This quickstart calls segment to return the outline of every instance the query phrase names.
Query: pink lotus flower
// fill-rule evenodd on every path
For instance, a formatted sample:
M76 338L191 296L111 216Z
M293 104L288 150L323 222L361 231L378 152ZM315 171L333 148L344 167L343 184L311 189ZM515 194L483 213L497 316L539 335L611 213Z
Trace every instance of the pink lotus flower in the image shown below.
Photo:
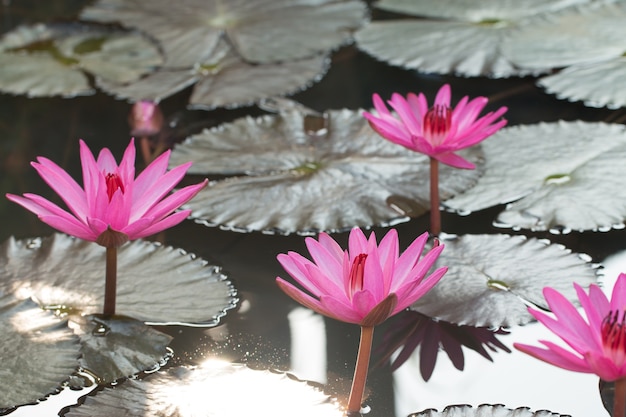
M390 112L378 94L373 94L373 102L378 115L376 116L368 112L362 113L374 130L386 139L410 149L427 155L453 167L469 169L476 168L473 164L453 152L475 145L505 126L507 122L503 119L496 122L508 109L501 106L497 111L489 113L478 119L476 118L488 102L487 97L478 97L468 102L468 96L463 97L453 110L450 106L451 95L450 86L446 84L442 86L438 92L433 106L429 110L427 100L423 94L408 93L406 99L399 94L394 93L388 103L395 112L397 117Z
M421 255L428 237L427 233L422 234L399 256L397 232L393 228L385 235L378 246L374 232L368 240L360 229L356 228L349 233L349 249L344 252L336 241L324 233L320 233L318 241L308 237L305 242L312 257L313 262L294 252L278 255L278 260L285 269L302 287L304 291L278 277L276 281L280 288L292 298L307 307L319 313L341 321L368 326L374 326L408 307L433 287L448 270L443 266L427 276L428 272L443 249L443 245L434 247L420 260Z
M71 178L67 172L47 158L39 157L32 164L42 178L61 198L69 208L70 213L39 195L27 193L23 197L7 193L8 199L17 203L36 214L46 224L65 233L106 246L118 246L126 241L151 235L178 224L189 216L189 210L175 212L180 206L190 200L207 184L207 180L195 185L188 186L166 196L184 176L191 163L181 165L168 172L169 150L160 156L135 178L135 147L132 139L118 166L110 150L105 148L100 151L97 161L85 143L80 140L80 151L84 188Z
M586 316L586 321L565 297L555 290L548 287L544 289L544 295L555 318L529 307L529 312L540 322L566 342L571 349L567 349L549 341L539 341L548 349L519 343L513 344L516 348L538 359L568 370L595 374L605 381L616 381L626 377L626 274L622 273L617 279L610 302L600 288L596 285L591 285L588 294L578 285L574 284L578 297Z

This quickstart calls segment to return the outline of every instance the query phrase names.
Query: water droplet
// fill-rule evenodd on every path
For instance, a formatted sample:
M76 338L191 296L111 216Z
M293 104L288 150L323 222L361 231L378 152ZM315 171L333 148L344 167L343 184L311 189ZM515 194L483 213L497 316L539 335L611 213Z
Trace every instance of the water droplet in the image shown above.
M568 234L572 232L572 229L562 225L557 225L549 229L549 232L556 235L562 234L563 235Z
M554 174L549 176L544 179L544 183L550 185L559 185L564 184L570 181L571 179L570 175L568 174Z
M423 212L423 208L420 204L413 200L409 198L402 196L396 195L392 195L386 198L386 204L391 208L396 211L400 214L404 216L412 217L416 217Z
M509 291L510 287L504 282L499 280L489 279L487 283L488 288L495 290L505 291Z
M103 323L96 320L92 320L95 325L94 329L92 331L92 335L100 337L104 337L105 336L110 332L110 328L108 326Z
M41 238L34 238L27 241L26 246L27 249L39 249L41 246L42 242Z

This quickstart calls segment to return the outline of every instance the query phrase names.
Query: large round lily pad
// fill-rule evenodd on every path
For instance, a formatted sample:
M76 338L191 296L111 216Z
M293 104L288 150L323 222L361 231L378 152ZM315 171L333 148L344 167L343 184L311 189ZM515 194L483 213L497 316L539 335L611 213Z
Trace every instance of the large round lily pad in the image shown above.
M53 313L42 310L38 305L29 299L20 300L9 294L0 294L0 359L0 378L2 385L0 392L0 410L35 402L59 390L64 382L78 369L79 345L78 339L68 327L67 322L55 317Z
M234 288L218 267L181 250L138 239L118 249L117 312L135 319L157 324L178 324L215 325L237 302ZM105 249L97 244L77 239L61 234L55 234L50 237L19 240L10 238L0 246L0 289L17 294L21 298L33 297L40 305L50 308L77 310L81 313L101 313L104 295Z
M327 111L326 127L307 133L310 125L317 125L311 119L323 117L295 110L285 112L277 116L266 116L255 119L248 117L203 132L190 138L173 150L170 163L175 165L183 161L194 161L189 173L235 175L224 180L212 182L186 206L192 210L191 216L202 223L242 231L260 230L265 232L310 234L320 231L338 231L358 226L391 225L425 213L429 208L429 161L428 157L387 141L374 132L358 111L344 109ZM465 151L464 156L480 166L475 170L460 170L445 166L440 170L440 195L444 200L471 187L481 173L480 147L474 147Z

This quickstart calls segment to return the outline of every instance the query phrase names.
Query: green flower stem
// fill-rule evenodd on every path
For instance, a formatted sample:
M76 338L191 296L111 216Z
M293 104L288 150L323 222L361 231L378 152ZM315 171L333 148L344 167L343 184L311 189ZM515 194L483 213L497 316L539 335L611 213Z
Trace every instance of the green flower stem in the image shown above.
M106 246L106 261L105 284L105 290L103 314L108 317L115 315L116 299L117 264L117 247L113 246Z
M432 236L438 236L441 232L441 218L439 206L440 204L438 181L439 177L438 173L439 169L439 161L431 157L430 160L430 232Z
M626 378L622 378L614 382L615 392L614 390L614 395L613 412L612 417L626 417Z
M361 326L361 333L356 365L348 402L348 408L347 412L349 415L359 413L361 407L364 394L370 359L372 346L374 327L372 326Z

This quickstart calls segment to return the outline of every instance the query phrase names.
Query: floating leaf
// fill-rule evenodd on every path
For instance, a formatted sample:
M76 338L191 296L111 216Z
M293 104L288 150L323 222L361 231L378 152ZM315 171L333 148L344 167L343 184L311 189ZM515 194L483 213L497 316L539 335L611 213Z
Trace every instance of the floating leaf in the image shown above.
M446 407L441 413L433 409L429 409L418 413L410 414L409 417L571 417L545 410L540 410L533 413L528 407L521 407L514 409L510 409L500 404L493 405L483 404L475 408L470 405L454 405Z
M352 31L361 25L366 18L366 4L356 0L234 0L225 1L217 0L183 0L176 2L176 13L172 13L172 2L165 0L100 0L83 10L80 18L104 22L119 22L126 26L139 29L159 40L164 49L169 66L179 65L185 67L195 64L217 45L223 36L244 60L256 63L265 63L305 58L336 48L349 41Z
M472 189L445 202L445 206L453 210L469 212L513 201L497 218L497 226L559 232L591 230L605 231L614 228L623 228L623 222L626 217L626 190L622 180L626 174L626 134L623 125L577 121L573 122L557 122L504 128L482 144L486 160L485 173Z
M541 309L548 309L542 293L545 286L554 288L575 303L577 299L573 285L574 281L584 287L596 282L596 272L586 256L572 253L563 246L524 236L496 235L465 235L458 237L444 238L445 247L436 264L448 266L448 271L435 287L413 305L412 309L431 317L462 325L501 327L525 324L533 320L526 307L531 305Z
M581 101L586 105L592 107L606 107L614 109L626 106L626 88L622 82L626 76L626 57L621 57L601 62L570 66L555 74L540 78L536 83L550 93L555 94L558 98L573 101Z
M137 240L118 248L118 281L116 310L120 314L156 324L191 324L214 325L236 304L235 289L218 267L181 250L141 240ZM51 237L21 240L9 239L0 247L0 289L15 293L22 298L33 297L43 306L50 308L76 309L84 314L102 312L104 285L105 249L96 244L72 238L62 234L55 234Z
M83 405L72 408L65 416L70 417L113 417L120 416L133 417L159 415L171 417L194 417L247 416L262 414L270 414L274 417L290 416L340 417L344 415L342 410L325 394L312 386L281 373L266 371L253 370L242 365L231 364L219 361L209 361L194 369L184 368L173 368L147 376L144 380L129 380L112 389L106 389L94 396L87 397ZM241 393L245 393L245 400L242 401Z
M514 33L503 43L502 50L504 55L514 63L523 68L546 70L578 64L587 64L621 57L626 47L626 26L622 24L626 18L626 5L622 2L590 2L589 4L568 8L560 12L538 16Z
M314 233L319 230L330 231L344 230L356 226L388 225L408 220L408 216L419 216L429 209L428 157L408 150L383 139L372 130L358 111L345 110L327 111L329 125L324 135L306 134L308 116L299 111L286 112L280 116L266 116L259 118L243 118L193 136L174 149L169 163L177 164L181 161L194 161L189 173L203 174L244 175L212 182L186 206L192 210L191 216L202 223L242 231L258 230L281 233ZM469 188L480 174L480 170L459 170L443 166L440 173L440 190L443 200ZM480 148L474 147L463 155L479 165Z
M71 326L80 338L81 344L81 355L80 363L81 367L93 375L99 384L111 383L121 378L128 377L147 370L153 371L164 364L170 355L168 347L172 337L147 326L143 323L133 319L125 317L106 318L92 315L86 316L72 316Z
M322 77L329 65L329 59L323 55L318 55L311 58L296 60L283 63L249 64L236 55L232 49L225 41L221 41L211 55L189 67L177 68L164 67L138 81L127 84L118 84L100 80L97 85L104 90L118 97L135 101L149 99L157 102L195 83L190 100L190 108L207 110L219 107L234 107L251 104L257 101L273 96L294 93L305 88Z
M409 69L446 74L453 73L468 76L481 76L506 77L514 75L524 75L539 72L530 70L520 70L501 54L500 46L506 37L517 28L521 20L530 15L560 8L576 2L575 0L566 0L549 2L536 0L529 1L495 0L477 2L469 0L461 1L446 0L434 3L427 0L408 1L404 0L383 0L375 5L380 8L413 16L428 16L434 20L414 19L390 20L372 22L358 31L355 36L359 48L379 59L394 65Z
M25 94L29 96L57 96L69 97L92 94L94 90L90 85L85 72L110 82L130 82L149 72L162 63L162 58L157 48L146 38L138 33L117 31L99 27L74 24L37 24L30 26L21 26L3 36L0 40L0 90L15 94Z
M31 300L19 300L8 294L1 294L0 299L0 332L2 336L0 346L0 379L3 383L0 392L0 410L35 402L40 399L59 390L61 386L78 367L79 347L78 339L67 326L66 322L43 310Z

